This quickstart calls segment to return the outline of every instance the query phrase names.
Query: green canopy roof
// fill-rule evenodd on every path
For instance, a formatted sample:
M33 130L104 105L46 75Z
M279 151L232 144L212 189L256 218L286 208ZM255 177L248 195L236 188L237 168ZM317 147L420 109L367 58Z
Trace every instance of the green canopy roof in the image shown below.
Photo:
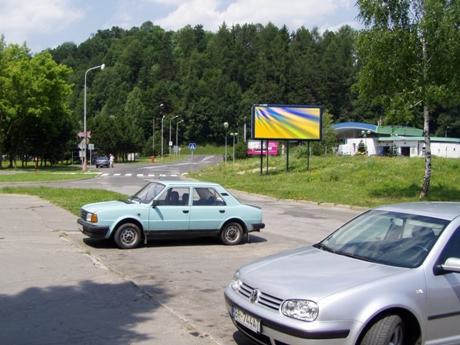
M377 128L376 133L381 135L400 136L423 136L423 130L421 129L409 127L395 126L377 126Z

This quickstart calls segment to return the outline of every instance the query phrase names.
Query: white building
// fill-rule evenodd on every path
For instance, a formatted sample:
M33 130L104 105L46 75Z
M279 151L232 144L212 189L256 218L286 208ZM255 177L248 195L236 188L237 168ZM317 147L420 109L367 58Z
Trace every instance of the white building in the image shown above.
M367 155L381 155L394 154L402 156L415 157L423 157L425 144L422 130L408 127L378 126L364 123L352 122L338 123L334 126L337 134L342 143L338 148L338 153L344 155L354 155L359 154L359 147L362 142L365 146ZM460 138L435 137L431 137L431 152L433 156L449 158L460 158Z

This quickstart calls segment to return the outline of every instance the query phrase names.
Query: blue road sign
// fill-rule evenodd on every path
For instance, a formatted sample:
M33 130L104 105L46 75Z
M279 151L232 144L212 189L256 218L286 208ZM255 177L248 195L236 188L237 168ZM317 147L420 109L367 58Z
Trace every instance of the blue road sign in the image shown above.
M189 143L188 146L189 150L193 150L191 151L195 150L197 145L195 144L197 143Z

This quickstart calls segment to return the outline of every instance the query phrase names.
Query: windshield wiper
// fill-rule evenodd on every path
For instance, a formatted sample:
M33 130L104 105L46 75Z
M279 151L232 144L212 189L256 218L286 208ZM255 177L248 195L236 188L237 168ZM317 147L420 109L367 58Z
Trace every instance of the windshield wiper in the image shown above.
M320 243L316 243L318 244L312 245L316 248L326 251L333 253L336 253L336 251L330 247L327 246L327 245Z

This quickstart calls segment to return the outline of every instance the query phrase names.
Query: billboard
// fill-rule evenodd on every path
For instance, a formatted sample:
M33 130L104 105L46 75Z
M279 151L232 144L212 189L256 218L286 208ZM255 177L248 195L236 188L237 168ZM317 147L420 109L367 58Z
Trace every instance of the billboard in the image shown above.
M254 105L252 109L252 139L299 140L321 140L321 127L322 109L320 106L298 105L268 105L264 104L262 105Z
M247 154L250 156L257 156L261 155L261 141L257 140L248 140L248 145ZM274 156L278 155L278 142L274 141L268 141L268 155ZM267 147L266 142L263 142L263 147L262 145L264 155L267 155Z

